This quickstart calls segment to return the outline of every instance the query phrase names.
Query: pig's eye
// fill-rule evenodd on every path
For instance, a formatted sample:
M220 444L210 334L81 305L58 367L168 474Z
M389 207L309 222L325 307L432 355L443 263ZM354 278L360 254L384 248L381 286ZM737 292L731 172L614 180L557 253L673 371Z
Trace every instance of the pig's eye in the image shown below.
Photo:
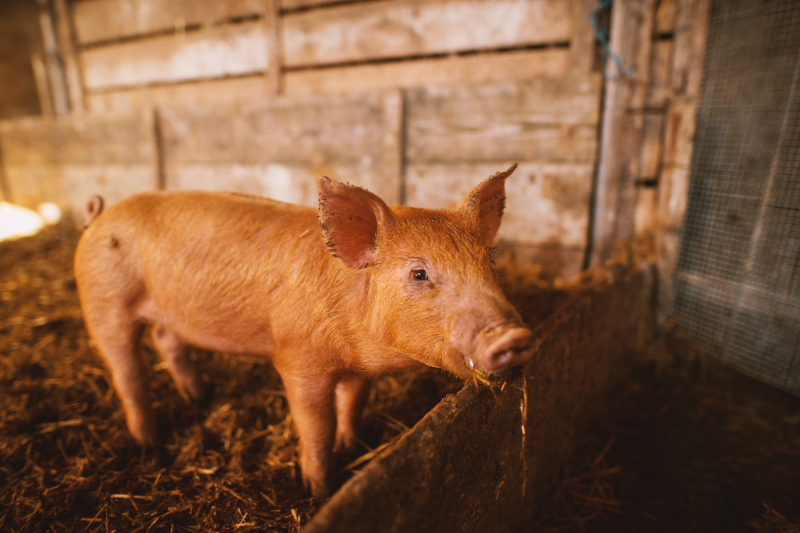
M419 281L424 281L428 280L427 272L423 269L415 269L413 270L412 271L412 276L414 280Z

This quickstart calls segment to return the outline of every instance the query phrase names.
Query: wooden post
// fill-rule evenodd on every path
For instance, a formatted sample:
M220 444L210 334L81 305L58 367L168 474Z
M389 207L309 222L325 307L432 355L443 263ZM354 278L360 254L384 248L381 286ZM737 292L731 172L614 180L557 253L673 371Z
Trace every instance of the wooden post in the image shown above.
M383 133L381 159L381 180L379 191L374 191L389 204L405 204L405 191L403 175L404 147L404 95L401 90L386 92L382 97L383 119Z
M48 81L47 68L41 54L35 52L31 57L31 62L40 106L41 114L45 116L50 116L54 113L51 93Z
M671 299L674 273L679 251L678 231L682 224L688 198L689 175L693 149L696 118L706 47L711 1L707 0L677 0L672 76L672 96L666 114L666 119L663 164L657 195L658 209L658 224L655 234L656 259L659 275L658 307L656 315L658 325L663 327L666 322Z
M39 22L42 34L46 69L54 110L56 115L63 116L67 115L69 110L69 102L64 72L58 50L56 35L50 10L40 12Z
M74 50L74 35L71 22L71 15L65 0L53 0L53 6L55 17L57 32L59 53L62 59L65 78L71 112L81 114L85 109L81 76Z
M282 44L282 39L280 29L280 4L279 0L265 0L264 23L266 27L268 48L268 65L266 74L267 84L267 89L266 91L269 96L276 96L281 94L283 90L282 85L282 65L283 61Z
M571 20L572 24L569 49L570 57L570 70L583 74L591 72L594 65L596 39L589 17L593 9L597 4L596 0L571 0Z
M608 58L606 66L607 76L605 84L598 169L595 183L593 213L591 223L589 248L587 252L587 265L602 265L613 256L615 241L627 241L634 235L635 207L635 184L639 174L639 150L641 143L643 123L642 111L646 100L646 92L650 77L650 52L655 13L655 0L618 0L613 4L610 34L610 47L633 72L632 76L626 75L613 58Z

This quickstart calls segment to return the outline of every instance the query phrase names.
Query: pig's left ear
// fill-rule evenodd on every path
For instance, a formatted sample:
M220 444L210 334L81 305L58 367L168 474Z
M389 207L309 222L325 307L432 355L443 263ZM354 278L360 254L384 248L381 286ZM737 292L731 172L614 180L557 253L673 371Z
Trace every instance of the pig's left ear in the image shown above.
M463 211L479 225L481 236L487 247L492 245L499 229L501 222L506 200L505 189L505 180L516 170L517 164L515 163L505 171L498 172L475 187L458 203L457 208Z
M349 267L359 269L365 268L377 259L377 241L378 233L388 230L393 219L390 209L379 197L363 188L341 183L326 177L318 177L317 182L319 193L319 219L326 244L335 257L339 258Z

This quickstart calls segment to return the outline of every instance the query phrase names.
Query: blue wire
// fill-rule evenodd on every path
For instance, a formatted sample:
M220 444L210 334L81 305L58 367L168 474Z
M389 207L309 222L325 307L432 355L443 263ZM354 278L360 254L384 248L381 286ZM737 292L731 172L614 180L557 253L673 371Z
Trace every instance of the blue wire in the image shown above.
M597 19L598 13L604 9L610 8L614 0L602 0L591 12L589 16L589 20L596 38L597 42L601 44L603 48L605 57L611 57L618 67L621 74L632 80L634 79L634 74L632 70L629 66L625 65L621 57L612 50L608 38L608 31L601 30L598 24ZM604 69L604 77L607 79L618 79L622 76L620 74L610 75Z

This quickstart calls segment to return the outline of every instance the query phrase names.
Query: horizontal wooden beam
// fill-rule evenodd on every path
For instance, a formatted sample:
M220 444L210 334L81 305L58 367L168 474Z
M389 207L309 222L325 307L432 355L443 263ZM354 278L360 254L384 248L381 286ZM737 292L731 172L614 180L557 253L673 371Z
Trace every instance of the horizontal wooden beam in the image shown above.
M394 88L412 88L426 86L464 84L469 85L491 83L499 81L519 81L537 77L550 77L555 78L563 76L568 71L570 54L567 48L548 48L541 49L442 57L316 69L288 71L284 76L284 89L286 95L317 94L332 94Z
M495 0L491 2L480 0L384 0L373 2L359 3L287 14L283 18L282 24L285 64L290 67L367 61L377 59L449 53L460 51L536 45L569 41L570 31L569 3L546 0Z
M506 183L507 199L506 208L499 234L500 238L521 243L532 243L557 248L583 249L586 244L589 200L592 184L593 165L589 163L567 164L555 164L532 161L518 161L519 167ZM493 163L408 164L406 168L406 200L409 205L432 208L439 208L455 204L476 185L493 174L508 167L512 161L499 160Z
M265 26L259 21L215 27L199 31L157 37L84 50L80 55L86 87L95 91L115 88L160 83L167 83L228 76L235 76L257 72L265 72L269 67L268 38Z
M453 87L409 90L407 97L407 139L406 156L409 162L475 162L509 160L594 163L596 155L601 80L598 74L556 80L539 79L526 82L498 84L475 87Z
M262 0L81 0L73 3L73 17L77 41L80 45L104 41L110 41L137 36L173 30L182 27L208 24L213 22L263 14L264 5Z

